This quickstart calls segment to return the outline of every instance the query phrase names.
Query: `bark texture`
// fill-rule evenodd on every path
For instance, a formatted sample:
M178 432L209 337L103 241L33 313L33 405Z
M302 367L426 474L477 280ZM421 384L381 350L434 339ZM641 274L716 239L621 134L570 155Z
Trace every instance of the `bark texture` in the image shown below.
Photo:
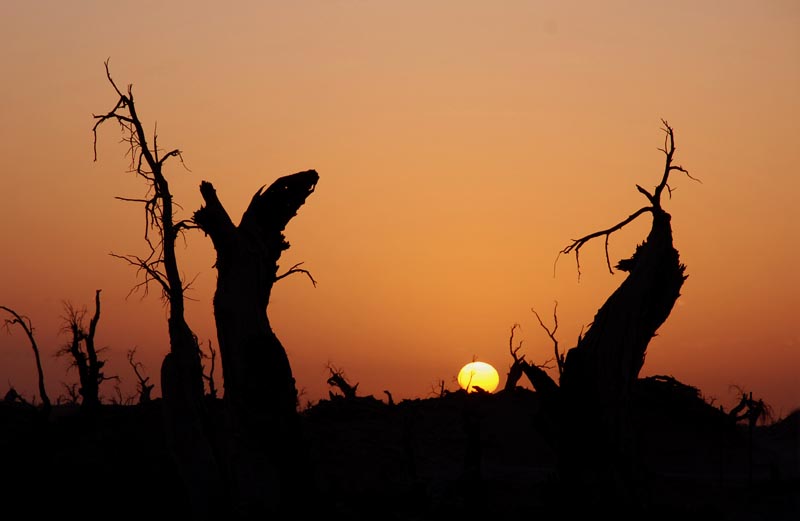
M253 197L238 226L234 224L219 200L212 184L204 181L199 188L206 204L194 213L194 222L211 238L217 253L218 282L214 298L214 309L224 380L224 398L229 430L229 473L236 516L246 520L308 504L299 495L308 493L306 469L297 404L297 390L287 353L271 327L267 311L273 285L280 278L292 272L306 271L294 268L278 276L278 259L289 246L282 232L313 191L318 180L317 171L310 170L279 178L267 189L262 188Z

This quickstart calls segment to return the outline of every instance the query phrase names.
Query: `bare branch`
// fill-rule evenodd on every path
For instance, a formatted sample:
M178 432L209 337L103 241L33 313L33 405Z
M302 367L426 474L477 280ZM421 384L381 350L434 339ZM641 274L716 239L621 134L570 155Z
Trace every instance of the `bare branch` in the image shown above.
M310 272L305 269L299 268L304 262L300 262L291 267L288 271L280 275L277 275L275 279L276 282L292 274L298 273L302 273L308 276L314 287L317 287L317 282L313 277Z
M660 197L665 187L671 197L672 190L668 184L669 176L672 171L679 171L683 173L691 179L697 182L701 182L700 180L693 177L689 174L687 170L680 166L672 164L673 159L676 148L673 128L668 123L666 120L662 119L663 128L662 129L665 133L665 144L663 148L659 148L665 155L665 166L661 181L657 186L654 193L652 202L654 207L660 209Z
M672 164L674 154L676 149L673 130L666 121L662 119L665 135L665 146L658 149L666 155L664 172L660 181L652 194L637 183L636 189L647 198L651 206L641 208L622 221L609 228L592 233L576 240L560 251L556 257L555 265L562 254L575 253L578 276L579 281L581 276L579 256L580 249L589 241L595 238L605 236L605 256L609 273L614 274L611 264L608 248L610 235L633 221L641 215L648 212L652 214L663 211L661 207L661 194L666 187L670 197L673 190L668 183L670 171L679 171L687 175L690 179L701 182L689 174L687 170L680 166Z
M538 313L535 309L531 308L531 310L536 317L540 325L546 332L553 343L554 348L555 360L556 361L559 374L560 377L563 371L564 359L564 355L559 352L558 341L555 335L558 329L557 308L558 304L555 300L553 310L554 326L551 331L543 322ZM537 366L543 368L550 368L548 364L553 360L547 360L544 364Z
M621 229L644 213L653 211L653 207L643 207L638 210L622 221L609 228L589 234L579 239L575 240L569 245L559 252L559 256L563 254L568 254L574 251L575 253L579 280L581 274L580 269L579 254L580 248L584 246L590 240L598 237L605 236L605 254L609 271L612 275L614 273L610 261L608 250L608 241L611 234Z
M517 322L511 326L509 341L509 351L515 363L518 363L524 360L525 354L518 358L517 354L522 347L523 341L521 340L515 348L513 345L513 341L515 332L517 328L521 327Z
M203 373L203 379L207 381L209 386L209 396L214 399L217 397L217 391L214 378L216 354L217 353L212 344L210 338L208 341L208 348L211 355L207 355L200 349L201 358L205 358L210 359L210 366L208 374Z
M5 319L4 324L6 331L10 333L10 327L15 324L19 324L26 334L28 338L35 357L38 379L39 394L43 404L43 409L46 414L51 409L51 403L46 391L44 383L44 378L39 349L33 334L34 330L31 321L28 317L19 314L14 310L8 307L0 305L0 310L4 310L14 318L9 319Z
M333 387L337 387L342 393L345 398L352 399L356 398L357 389L359 384L351 385L348 381L342 369L339 369L328 362L327 367L330 373L330 376L327 381L328 384ZM333 393L328 393L333 397Z
M153 133L153 149L149 147L144 129L135 107L132 85L128 85L127 93L123 93L111 77L108 59L105 63L106 77L119 98L112 110L105 114L94 116L96 121L93 130L96 161L97 130L102 123L112 120L119 124L125 136L122 140L128 144L128 155L131 160L131 171L145 180L148 187L147 196L143 198L132 198L118 197L119 200L144 204L145 222L144 238L151 252L146 258L134 256L122 256L111 254L145 271L145 282L132 288L131 293L144 286L146 291L149 280L156 280L164 291L164 297L170 301L172 306L182 307L183 293L186 287L180 275L174 251L176 237L183 231L192 227L189 221L174 222L174 209L179 206L173 201L168 182L162 172L163 165L170 157L178 157L186 169L180 149L174 149L161 156L158 144L157 124ZM151 239L151 233L154 229L157 233L158 240Z
M184 230L197 229L201 228L196 224L195 224L193 220L182 220L174 223L174 230L177 232L181 232Z
M127 358L137 378L137 390L139 393L139 403L145 403L150 401L151 397L151 392L155 385L148 383L150 377L146 377L138 370L140 369L144 370L143 363L135 361L136 346L132 349L128 350L127 354Z
M152 204L153 200L154 199L147 199L127 198L119 196L117 196L114 198L121 201L130 202L143 203L148 204Z
M523 364L525 364L525 355L518 356L518 353L522 347L523 341L521 340L515 348L513 341L516 329L520 327L520 325L515 323L511 326L509 341L509 351L512 357L513 362L507 374L506 382L504 386L504 391L512 391L516 388L517 384L523 373Z
M155 281L162 287L165 297L169 294L170 287L166 280L166 276L156 267L164 262L160 260L151 260L152 256L146 259L133 255L122 255L111 253L109 254L113 257L121 259L138 268L145 273L145 281L135 285L130 291L128 295L135 293L139 289L144 288L144 294L148 294L150 281Z

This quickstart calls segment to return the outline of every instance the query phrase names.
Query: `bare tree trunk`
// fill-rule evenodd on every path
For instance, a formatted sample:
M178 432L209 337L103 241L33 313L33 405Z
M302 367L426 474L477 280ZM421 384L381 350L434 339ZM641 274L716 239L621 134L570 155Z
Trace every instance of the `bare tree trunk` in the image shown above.
M60 350L57 355L70 355L73 359L72 363L78 371L80 385L79 392L81 399L81 409L90 412L96 411L100 405L99 389L102 382L107 379L101 370L106 361L99 359L94 340L100 317L100 290L96 290L95 299L95 312L90 322L88 332L84 326L85 309L76 309L69 303L65 303L64 328L69 331L72 337L69 343Z
M90 322L89 329L85 337L85 343L88 362L88 370L86 386L91 401L86 406L91 409L95 409L100 406L99 388L100 384L105 378L102 372L102 368L105 364L105 361L99 359L95 345L95 336L100 317L101 306L100 305L100 294L101 290L96 290L95 299L95 312ZM84 400L86 399L86 395L84 395Z
M248 520L291 508L296 509L309 504L301 495L308 493L308 478L297 407L298 394L287 354L270 325L267 311L273 283L291 273L309 273L294 267L282 275L277 275L279 256L289 246L283 235L284 228L314 190L319 176L313 169L280 178L265 191L261 189L255 194L238 227L233 224L210 183L202 182L200 189L206 205L195 212L194 221L212 240L217 253L218 282L214 300L214 308L224 381L224 397L230 432L230 472L237 515Z
M630 422L630 402L634 384L643 365L648 344L672 311L686 277L672 238L671 217L661 206L661 195L665 189L670 191L669 174L677 170L691 177L682 167L671 164L675 150L673 129L664 121L666 136L664 151L666 159L663 177L652 193L637 185L639 192L646 196L651 204L638 210L613 227L590 234L573 242L560 253L575 252L577 261L580 248L591 239L606 236L606 258L611 271L607 248L609 236L645 213L652 213L652 225L648 236L631 257L618 263L616 269L629 272L628 276L597 312L591 325L575 347L568 351L561 370L559 387L542 369L527 365L523 368L534 386L541 393L545 409L556 428L553 436L559 457L559 471L567 496L582 498L563 502L566 507L581 511L573 513L634 511L643 507L637 488L635 442Z
M123 93L113 80L106 61L106 74L118 97L115 107L108 113L94 116L95 147L97 128L106 121L111 120L119 123L128 144L132 171L147 182L149 191L146 199L122 199L145 204L145 238L150 250L147 257L114 255L136 266L145 276L144 286L153 281L159 285L168 304L168 328L170 351L163 360L161 374L164 419L167 441L181 475L196 519L205 519L214 515L219 491L219 473L210 437L209 419L204 407L203 396L203 378L199 347L195 337L185 318L184 297L185 286L179 271L175 250L176 239L189 223L175 219L173 197L162 169L166 161L172 157L182 158L180 150L176 149L163 153L157 142L157 134L153 132L153 144L151 148L135 106L132 86L128 86L127 93ZM150 235L153 231L158 234L157 240L151 240Z
M644 361L647 345L670 314L685 278L684 269L673 246L669 215L664 211L654 213L652 229L645 243L639 246L633 258L634 263L627 278L598 311L591 326L575 348L568 351L561 381L561 402L563 414L562 447L570 447L561 454L561 470L570 485L580 486L598 501L636 504L634 454L635 441L632 436L629 413L631 392Z

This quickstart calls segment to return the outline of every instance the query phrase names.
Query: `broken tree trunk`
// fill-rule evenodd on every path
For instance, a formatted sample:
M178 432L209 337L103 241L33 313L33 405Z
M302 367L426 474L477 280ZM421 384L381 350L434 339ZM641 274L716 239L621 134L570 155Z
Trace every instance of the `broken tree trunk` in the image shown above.
M98 350L95 346L95 336L100 317L100 290L96 290L95 297L95 312L90 322L88 331L84 325L85 309L77 309L69 302L65 302L64 329L72 336L66 345L57 352L57 356L70 356L72 360L71 365L75 367L78 373L80 386L78 391L81 397L81 409L90 414L95 413L99 408L101 403L99 393L100 384L107 379L115 379L116 377L106 377L102 371L106 361L98 358Z
M216 265L218 276L214 308L224 381L224 399L230 432L229 459L233 501L237 516L253 518L307 504L300 496L308 491L301 436L300 419L297 410L297 391L287 354L271 327L267 312L273 283L290 273L307 272L294 267L282 275L277 274L279 257L289 246L282 232L315 188L318 178L317 171L310 170L279 178L267 190L261 189L254 195L238 226L234 225L220 201L212 184L204 181L199 188L206 204L194 213L194 222L211 238L217 253Z

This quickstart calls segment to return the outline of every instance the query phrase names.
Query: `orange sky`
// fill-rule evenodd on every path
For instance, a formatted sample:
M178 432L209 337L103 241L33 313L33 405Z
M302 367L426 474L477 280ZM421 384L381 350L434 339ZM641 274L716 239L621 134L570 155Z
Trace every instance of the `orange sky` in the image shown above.
M0 108L0 175L2 180L0 302L32 318L43 354L50 398L63 394L62 382L78 379L53 353L67 338L59 332L63 300L91 306L95 289L102 289L103 312L96 340L108 347L108 373L123 376L122 393L131 394L135 383L124 353L135 345L154 383L167 345L165 311L156 293L126 297L137 280L134 270L108 253L144 253L142 209L113 197L142 197L145 186L130 173L118 130L108 124L99 134L98 163L92 162L92 114L111 110L116 97L104 78L103 61L110 56L112 73L121 86L132 82L141 117L149 130L157 120L161 146L183 150L188 172L175 161L166 172L186 218L200 205L199 181L210 180L237 223L253 192L280 176L315 167L320 185L285 231L292 246L281 260L284 268L302 260L320 284L315 288L302 276L281 281L274 292L269 315L290 356L304 400L326 396L326 363L343 368L362 393L380 396L388 388L397 399L428 396L440 378L453 390L459 367L474 358L494 364L503 376L510 363L507 346L510 325L520 323L526 358L541 362L551 357L552 346L530 311L532 307L550 321L553 301L558 300L560 345L568 348L624 275L607 273L601 241L582 249L582 279L578 282L573 258L554 259L570 239L615 223L646 203L633 185L655 186L663 167L661 117L676 129L677 158L702 184L676 176L674 197L664 205L672 213L675 242L689 275L675 309L650 346L643 374L671 374L729 408L736 397L729 387L737 384L766 399L780 416L800 405L800 335L797 331L800 221L793 210L800 185L800 6L795 2L473 2L242 2L226 10L211 2L9 2L0 4ZM216 277L212 244L200 232L190 234L178 254L186 278L196 277L187 319L202 339L215 339L211 301ZM30 398L35 392L35 368L24 333L0 334L0 392L12 384ZM647 218L611 238L612 261L628 256L647 231Z

